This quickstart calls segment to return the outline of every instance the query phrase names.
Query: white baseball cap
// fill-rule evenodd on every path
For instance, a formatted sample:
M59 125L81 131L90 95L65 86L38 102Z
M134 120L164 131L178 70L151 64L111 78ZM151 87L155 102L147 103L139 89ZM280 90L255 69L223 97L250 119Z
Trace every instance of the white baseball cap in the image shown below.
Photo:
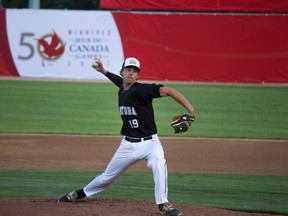
M140 63L138 59L137 61L137 59L133 57L128 57L130 58L126 58L122 66L122 68L131 67L135 67L140 70Z

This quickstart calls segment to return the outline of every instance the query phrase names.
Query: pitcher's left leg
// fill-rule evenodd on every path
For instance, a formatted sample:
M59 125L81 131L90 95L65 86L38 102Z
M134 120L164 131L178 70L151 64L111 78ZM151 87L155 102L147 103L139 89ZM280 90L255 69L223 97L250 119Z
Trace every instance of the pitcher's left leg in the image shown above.
M152 170L154 181L154 188L155 200L157 204L160 204L168 202L168 183L167 166L166 161L164 157L164 153L163 148L158 138L152 140L151 145L151 151L149 156L147 160L147 166Z
M155 200L159 208L160 212L162 215L173 216L181 216L182 212L175 208L169 203L168 198L168 180L167 165L166 161L164 157L164 153L163 148L157 136L157 139L152 141L151 144L151 152L148 158L147 163L148 167L150 167L153 173L155 187L154 191L155 195Z

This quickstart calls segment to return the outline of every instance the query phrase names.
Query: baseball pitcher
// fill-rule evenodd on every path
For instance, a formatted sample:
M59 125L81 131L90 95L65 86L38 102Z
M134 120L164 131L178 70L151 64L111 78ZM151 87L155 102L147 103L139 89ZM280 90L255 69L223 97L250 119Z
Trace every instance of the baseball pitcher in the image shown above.
M66 194L58 199L58 202L74 202L85 197L90 197L104 190L118 177L128 168L140 160L145 160L148 167L152 170L155 185L154 189L155 201L159 208L161 214L172 216L179 216L183 213L172 206L168 199L167 168L167 164L164 155L163 148L157 134L157 129L154 117L153 105L152 104L153 99L170 96L172 98L186 109L188 113L179 116L175 116L171 125L176 133L184 132L188 130L195 118L194 108L183 95L174 89L166 87L162 85L154 84L145 84L137 81L140 73L140 62L135 58L131 57L124 60L119 76L111 73L105 69L100 59L95 59L91 66L104 75L109 79L119 88L118 93L118 100L119 112L123 122L121 133L123 137L119 147L103 173L97 176L87 185L83 188Z

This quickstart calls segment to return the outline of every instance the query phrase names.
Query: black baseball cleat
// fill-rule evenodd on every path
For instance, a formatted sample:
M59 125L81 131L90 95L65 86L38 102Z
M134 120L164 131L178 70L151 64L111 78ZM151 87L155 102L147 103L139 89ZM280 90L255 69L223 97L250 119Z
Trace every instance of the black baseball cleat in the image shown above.
M76 192L77 191L73 191L69 193L64 195L59 198L58 198L57 202L58 200L58 203L67 202L74 202L78 200L78 196Z
M57 202L59 203L66 202L75 202L80 199L84 198L86 196L83 190L84 189L80 189L80 190L70 192L70 193L64 195L59 198L58 198Z
M162 215L173 216L181 216L182 214L182 212L177 209L173 207L172 208L172 204L168 202L166 202L166 203L158 205L160 212Z

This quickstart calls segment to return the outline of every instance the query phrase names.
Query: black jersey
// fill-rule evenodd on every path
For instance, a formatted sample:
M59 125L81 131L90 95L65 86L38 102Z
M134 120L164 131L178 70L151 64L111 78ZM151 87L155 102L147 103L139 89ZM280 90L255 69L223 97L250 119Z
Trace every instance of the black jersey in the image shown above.
M160 87L164 85L150 84L145 84L136 82L126 91L124 91L123 82L122 78L114 74L108 73L106 75L113 83L119 87L118 96L118 100L119 110L123 123L121 131L121 134L127 136L140 138L149 136L157 133L157 128L155 123L153 106L152 103L152 99L160 97Z

